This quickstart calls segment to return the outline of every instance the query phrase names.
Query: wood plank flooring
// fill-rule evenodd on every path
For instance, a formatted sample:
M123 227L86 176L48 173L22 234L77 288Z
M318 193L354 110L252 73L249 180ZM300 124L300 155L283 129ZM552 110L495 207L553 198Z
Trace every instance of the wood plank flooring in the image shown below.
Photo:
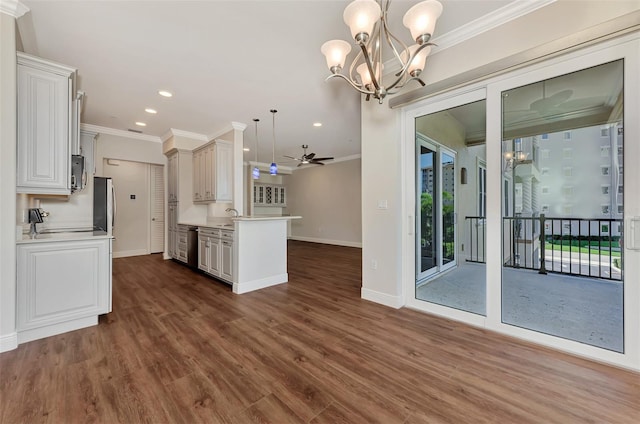
M228 287L158 255L114 259L113 313L102 317L98 326L28 343L0 355L0 423L385 423L638 423L640 415L640 375L599 364L450 321L406 309L394 310L360 299L360 249L297 242L289 242L289 284L235 296Z

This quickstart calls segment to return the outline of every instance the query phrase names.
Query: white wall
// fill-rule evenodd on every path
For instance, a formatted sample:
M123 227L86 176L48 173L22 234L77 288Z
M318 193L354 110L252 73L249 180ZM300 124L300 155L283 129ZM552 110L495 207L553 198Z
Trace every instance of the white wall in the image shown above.
M291 221L291 239L356 247L362 247L361 190L361 159L347 161L333 163L329 162L324 166L314 166L298 169L290 176L286 176L287 202L287 212L292 215L300 215L302 219Z
M162 151L162 143L102 133L98 137L96 145L96 176L103 176L103 159L115 159L164 165L166 164L166 159Z
M0 352L17 347L16 320L16 258L15 254L16 226L16 135L17 130L16 117L16 53L15 18L4 13L0 13L0 167Z
M114 258L147 254L149 249L150 191L149 176L150 172L149 165L145 163L120 160L116 161L104 159L103 168L103 176L112 178L116 194L117 212L116 221L114 227L113 254ZM135 195L135 199L130 198Z
M413 229L413 221L402 213L400 198L405 177L400 169L400 156L403 151L403 131L400 110L390 110L386 103L381 106L374 101L365 103L363 99L362 114L362 178L363 280L362 297L385 304L398 307L404 304L400 268L404 256L415 252L403 252L400 240L403 231L407 233ZM638 9L638 1L557 1L534 12L431 56L422 75L427 83L439 81L561 38ZM389 210L378 210L375 203L381 199L389 199ZM500 190L497 186L487 190ZM372 269L375 262L377 269Z

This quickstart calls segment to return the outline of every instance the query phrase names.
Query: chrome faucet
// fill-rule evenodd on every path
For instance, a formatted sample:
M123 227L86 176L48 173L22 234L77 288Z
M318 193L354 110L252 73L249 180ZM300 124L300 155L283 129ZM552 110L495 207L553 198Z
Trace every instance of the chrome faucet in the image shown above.
M232 208L228 208L227 207L226 212L232 212L234 213L234 217L238 217L239 215L239 213L236 209Z

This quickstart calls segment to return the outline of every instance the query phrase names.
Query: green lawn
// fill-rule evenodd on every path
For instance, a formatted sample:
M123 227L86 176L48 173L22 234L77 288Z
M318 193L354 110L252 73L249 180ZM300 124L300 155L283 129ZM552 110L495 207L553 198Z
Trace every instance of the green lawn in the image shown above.
M570 252L587 254L591 253L597 255L599 254L606 255L610 252L604 248L604 244L602 250L598 250L597 246L591 246L591 248L574 246L553 244L546 242L545 245L545 249L550 249L558 251ZM609 256L617 257L621 256L619 251L612 251Z

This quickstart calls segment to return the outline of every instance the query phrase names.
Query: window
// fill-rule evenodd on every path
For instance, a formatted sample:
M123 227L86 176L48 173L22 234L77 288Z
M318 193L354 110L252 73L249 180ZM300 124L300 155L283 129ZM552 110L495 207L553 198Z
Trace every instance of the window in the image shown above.
M480 164L478 166L478 215L482 217L486 217L486 167Z
M563 204L562 210L564 215L571 215L573 212L572 205L566 204L564 206Z
M550 157L550 150L548 149L542 149L541 155L542 157L542 159L549 159Z
M542 205L541 212L546 214L547 213L549 212L549 205Z
M609 214L609 209L610 211L609 205L601 205L601 208L602 214Z
M543 186L541 189L541 193L544 194L548 194L549 192L549 187L547 186Z
M624 212L624 206L622 205L618 205L617 208L618 213L621 214Z
M622 177L623 173L623 166L619 166L619 173Z
M605 176L609 176L609 166L601 166L601 175Z
M622 155L623 153L623 146L619 146L617 147L618 155Z
M603 127L600 129L601 137L609 137L609 127Z
M564 148L563 151L563 158L566 159L572 159L573 155L573 149L571 148Z
M610 146L600 146L600 151L601 157L609 157Z
M562 189L562 193L564 197L569 198L573 196L573 186L564 186Z
M549 175L550 170L548 169L550 168L541 168L541 170L540 171L542 176L546 176Z
M545 133L546 134L542 134L541 137L542 140L548 140L549 138L549 134Z
M603 195L608 195L609 193L609 188L611 188L607 185L603 185L602 187L601 185L601 190Z
M563 139L566 140L571 140L572 138L572 136L571 131L565 131L563 134Z
M563 175L566 177L572 177L572 167L567 167L563 168Z
M618 194L623 194L624 192L624 187L623 185L619 185L617 190Z
M509 191L510 186L508 180L504 180L504 216L510 216L509 203L509 197L510 189Z

